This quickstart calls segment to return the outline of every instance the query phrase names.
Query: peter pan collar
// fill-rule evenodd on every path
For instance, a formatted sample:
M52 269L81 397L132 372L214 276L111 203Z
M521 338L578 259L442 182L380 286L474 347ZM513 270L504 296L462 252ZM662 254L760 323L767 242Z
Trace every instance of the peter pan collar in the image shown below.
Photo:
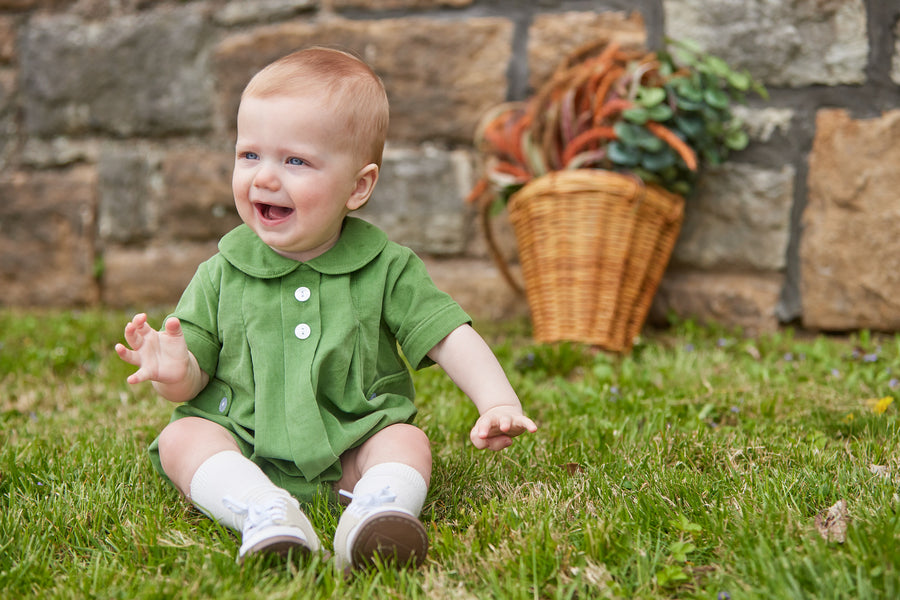
M264 243L246 224L242 224L225 235L220 241L218 247L222 256L236 268L250 276L264 279L281 277L295 270L304 264L320 273L333 275L350 273L361 268L370 262L383 250L388 240L386 234L375 226L356 218L346 217L341 235L334 247L310 261L304 263L281 256Z

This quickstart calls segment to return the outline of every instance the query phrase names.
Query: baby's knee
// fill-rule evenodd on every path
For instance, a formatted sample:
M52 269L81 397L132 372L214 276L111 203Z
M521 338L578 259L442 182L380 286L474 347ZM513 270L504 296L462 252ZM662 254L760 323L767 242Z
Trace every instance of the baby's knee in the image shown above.
M202 446L219 445L215 442L235 444L227 430L215 423L199 417L185 417L170 423L160 432L158 441L160 457L164 460L168 456L176 456L181 455L186 451Z
M423 430L411 424L400 423L388 427L385 431L389 431L392 437L403 446L408 448L412 451L417 451L421 453L426 453L430 455L431 449L431 445L429 439Z

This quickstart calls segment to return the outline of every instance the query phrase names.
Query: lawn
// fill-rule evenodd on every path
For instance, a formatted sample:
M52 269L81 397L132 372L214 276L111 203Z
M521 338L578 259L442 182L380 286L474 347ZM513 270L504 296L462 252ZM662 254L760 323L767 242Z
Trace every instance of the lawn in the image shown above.
M0 595L4 598L578 598L899 598L900 444L897 419L900 370L900 337L862 333L844 337L809 336L789 331L754 338L685 321L663 331L648 331L629 357L610 356L575 345L539 346L530 342L526 323L480 324L540 430L499 454L475 451L466 439L477 412L438 367L416 373L420 412L417 422L432 438L436 469L423 516L432 543L428 561L418 572L379 567L343 578L329 561L259 558L237 565L238 539L189 507L151 469L144 449L167 421L171 407L145 386L130 388L123 380L132 369L113 354L127 315L112 311L34 312L0 309ZM308 511L328 547L338 514L324 502Z

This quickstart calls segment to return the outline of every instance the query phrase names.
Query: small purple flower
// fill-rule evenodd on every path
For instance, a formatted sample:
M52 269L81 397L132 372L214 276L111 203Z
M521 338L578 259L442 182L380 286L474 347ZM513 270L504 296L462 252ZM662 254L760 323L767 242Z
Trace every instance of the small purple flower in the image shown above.
M611 386L610 391L611 395L615 396L619 396L620 391L618 387L618 386L613 385L615 386Z
M791 362L794 358L793 353L789 352L786 352L783 357L785 361Z
M735 414L739 413L740 411L739 407L735 406L731 406L730 411Z
M731 600L731 597L729 592L725 591L720 591L717 596L717 600Z
M689 343L684 346L684 350L687 352L693 352L695 348L693 344Z
M719 338L716 344L720 347L724 347L728 345L728 340L724 338Z
M878 359L878 354L876 353L868 353L870 354L865 354L863 357L863 361L866 362L873 363L871 362L876 362Z
M841 376L841 374L840 372L837 368L833 368L831 371L831 375L836 378Z
M888 383L888 384L891 389L895 389L900 383L897 378L891 378Z

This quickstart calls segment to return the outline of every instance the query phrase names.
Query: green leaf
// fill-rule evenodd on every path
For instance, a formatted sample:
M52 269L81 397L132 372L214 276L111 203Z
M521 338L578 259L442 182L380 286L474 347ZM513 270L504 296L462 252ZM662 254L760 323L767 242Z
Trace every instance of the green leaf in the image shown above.
M676 163L676 157L673 151L665 146L662 150L648 153L643 155L641 159L641 165L650 172L659 172Z
M749 143L749 136L744 130L734 130L728 132L725 137L724 140L725 145L731 150L737 151L745 149Z
M724 60L718 57L710 55L705 56L705 64L711 73L719 77L725 78L732 73L732 70Z
M639 140L641 136L642 127L641 126L619 121L614 126L614 131L618 140L623 144L630 147L635 147L639 144Z
M675 40L669 40L669 44L670 43L678 48L684 49L694 54L699 54L703 53L703 49L698 42L692 39L688 38L683 39Z
M627 121L641 125L647 122L649 118L649 111L645 108L637 107L622 111L622 115Z
M618 141L611 142L607 149L607 155L610 161L618 165L631 167L639 163L641 156L641 151L637 148L628 146Z
M680 98L698 103L703 101L703 91L695 82L688 78L680 78L672 80L671 84Z
M667 146L661 139L650 133L649 135L640 139L638 146L643 150L650 153L658 153L664 150Z
M659 104L647 110L649 120L660 122L668 121L673 115L673 110L666 104Z
M724 109L728 107L730 103L730 99L727 93L719 89L710 88L705 90L703 96L706 103L715 108L720 109Z
M668 565L656 573L657 583L662 587L672 587L689 580L690 578L683 568L677 565Z
M701 117L694 115L680 115L675 117L676 128L689 138L696 138L705 131L705 123Z
M638 93L637 100L640 105L646 108L650 108L658 105L664 101L666 97L666 93L664 89L656 87L651 88L647 87L640 87Z
M701 532L702 528L701 526L688 520L683 514L679 514L678 518L670 521L670 525L674 528L683 532L694 533Z
M672 557L672 559L678 562L687 562L687 555L696 550L696 546L692 543L683 541L673 542L669 547L669 551Z
M634 147L651 152L657 152L665 147L665 143L642 126L637 124L623 122L619 122L613 127L618 139L626 146Z
M747 91L750 87L752 79L747 72L735 72L731 71L726 77L729 84L736 89L743 91Z

